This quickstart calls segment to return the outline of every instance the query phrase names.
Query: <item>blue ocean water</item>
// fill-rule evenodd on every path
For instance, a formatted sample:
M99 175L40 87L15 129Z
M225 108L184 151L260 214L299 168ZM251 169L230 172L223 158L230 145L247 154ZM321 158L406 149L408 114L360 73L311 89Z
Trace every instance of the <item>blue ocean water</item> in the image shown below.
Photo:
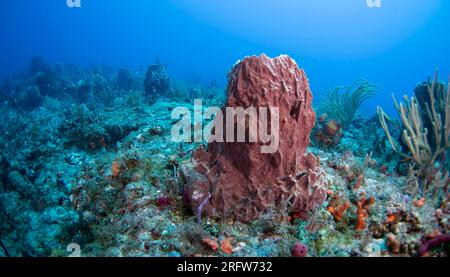
M376 105L382 105L388 112L392 112L390 93L398 95L411 94L415 84L424 80L438 68L443 80L450 72L450 38L448 34L450 23L450 2L442 0L381 0L380 8L369 8L366 0L280 0L215 1L195 0L145 0L123 1L101 0L81 0L81 8L68 8L65 0L43 0L39 1L18 0L0 2L0 78L26 69L32 56L41 56L50 62L74 63L84 65L104 63L115 66L143 67L154 61L156 54L167 64L170 75L176 78L214 80L226 84L226 74L232 65L244 56L263 53L274 56L284 53L291 55L307 73L316 96L323 90L339 85L349 84L356 78L362 77L383 87L382 92L364 104L362 112L370 116L375 110Z
M448 257L450 236L450 88L447 82L450 75L450 1L444 0L0 0L0 257L83 256L183 257L212 256L374 257L421 256ZM403 99L401 120L397 117L391 93L398 99L405 95L414 97ZM350 89L351 94L327 93L340 85ZM302 74L291 58L307 73L314 101ZM235 122L229 111L238 113L237 121L247 119L241 108L247 108L249 122ZM428 79L437 71L440 75L438 81ZM231 84L227 99L224 94L228 80Z

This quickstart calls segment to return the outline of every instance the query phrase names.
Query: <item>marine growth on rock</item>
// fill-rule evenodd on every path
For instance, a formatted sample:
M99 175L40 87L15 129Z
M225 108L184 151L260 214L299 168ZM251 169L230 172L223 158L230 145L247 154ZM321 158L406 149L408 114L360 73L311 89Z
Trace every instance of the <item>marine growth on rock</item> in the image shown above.
M280 120L279 149L274 153L260 153L260 142L245 142L239 143L213 142L208 145L207 149L201 148L197 150L193 154L191 163L184 166L184 174L187 180L185 191L189 198L190 204L194 211L202 212L209 216L231 217L243 221L255 220L270 210L275 210L281 213L304 213L307 218L307 213L319 206L326 198L326 189L321 179L319 158L305 152L310 140L310 133L315 123L316 116L311 106L312 95L306 73L298 67L294 60L288 56L270 58L265 55L248 57L235 65L229 75L227 94L228 98L224 107L278 107ZM205 205L204 199L211 195ZM202 204L202 210L197 209Z

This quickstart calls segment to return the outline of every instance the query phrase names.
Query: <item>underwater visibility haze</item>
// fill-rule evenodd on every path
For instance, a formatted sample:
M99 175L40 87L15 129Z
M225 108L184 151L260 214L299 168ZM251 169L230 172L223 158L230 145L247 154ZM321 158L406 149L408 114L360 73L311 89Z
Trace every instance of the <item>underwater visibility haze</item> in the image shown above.
M422 256L447 257L449 253L450 183L450 35L450 1L440 0L154 0L104 0L0 1L0 220L0 257L130 256L135 257L308 257L415 257Z

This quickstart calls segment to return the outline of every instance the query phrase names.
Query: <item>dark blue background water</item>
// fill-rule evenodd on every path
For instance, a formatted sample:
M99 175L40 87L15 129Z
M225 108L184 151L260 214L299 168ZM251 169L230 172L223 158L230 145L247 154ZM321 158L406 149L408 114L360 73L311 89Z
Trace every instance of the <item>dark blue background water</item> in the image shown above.
M382 0L382 8L368 9L365 0L150 0L81 0L82 8L70 9L66 6L66 0L0 0L0 78L27 69L31 56L43 56L47 61L74 63L85 65L105 63L117 66L145 67L155 61L156 54L169 64L169 72L174 78L211 80L215 79L225 84L227 70L239 59L247 55L266 53L272 57L283 53L290 54L306 71L316 96L323 89L337 85L350 83L360 76L383 86L383 92L364 105L363 113L373 113L378 103L392 112L390 93L402 94L411 93L415 85L439 68L442 80L450 74L450 0Z

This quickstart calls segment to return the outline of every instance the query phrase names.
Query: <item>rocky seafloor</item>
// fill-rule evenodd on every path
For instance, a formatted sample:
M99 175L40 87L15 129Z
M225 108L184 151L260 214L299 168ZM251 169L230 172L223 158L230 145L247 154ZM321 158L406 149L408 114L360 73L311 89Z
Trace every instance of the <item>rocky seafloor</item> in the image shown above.
M0 256L70 256L78 244L80 256L187 256L372 256L447 256L449 250L447 241L450 209L448 194L448 180L443 186L444 196L427 199L408 190L408 177L401 160L388 145L387 139L376 118L365 119L358 117L344 130L340 131L339 142L324 147L314 139L306 151L320 158L321 179L326 191L325 201L305 216L295 212L266 209L258 219L243 222L230 217L207 216L189 206L183 192L187 181L181 168L193 159L192 154L204 143L177 143L172 141L171 130L175 122L170 113L176 107L184 106L193 109L193 94L208 91L202 95L204 106L223 106L226 100L215 96L220 89L207 86L191 85L194 89L179 86L174 95L164 95L148 101L141 85L132 86L132 80L125 79L126 92L110 84L117 82L115 74L104 71L85 70L83 79L75 69L59 72L62 77L53 79L41 87L39 82L43 77L41 72L8 80L2 88L0 151ZM69 95L80 95L86 82L81 80L89 80L93 94L85 100L59 95L61 87L67 89ZM58 89L56 93L41 91L49 86L49 82ZM136 73L133 77L140 84L143 77ZM109 91L114 91L114 95L104 95Z

